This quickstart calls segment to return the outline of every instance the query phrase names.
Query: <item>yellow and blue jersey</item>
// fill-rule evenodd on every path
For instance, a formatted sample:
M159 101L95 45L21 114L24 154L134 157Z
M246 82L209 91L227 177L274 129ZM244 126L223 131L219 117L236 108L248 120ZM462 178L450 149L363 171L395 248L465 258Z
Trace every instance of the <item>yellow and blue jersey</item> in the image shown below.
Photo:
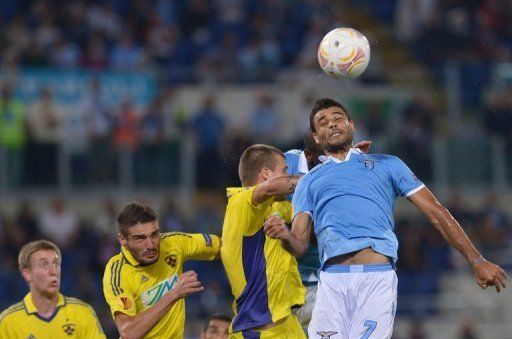
M64 296L59 294L56 310L49 318L44 318L39 315L32 299L31 293L28 293L22 301L9 307L0 314L0 338L20 339L33 338L41 339L60 338L80 338L87 339L106 338L96 315L91 306L78 299Z
M157 262L147 266L140 265L127 249L122 247L121 252L110 260L106 266L103 281L103 289L106 300L110 307L113 318L118 312L129 316L133 316L151 307L166 293L172 290L183 270L183 262L190 260L213 260L219 251L220 240L217 236L205 234L193 234L172 232L161 234L160 253ZM183 338L185 319L185 304L184 299L179 299L144 338Z
M248 330L278 321L290 315L292 306L304 304L305 289L301 282L295 258L282 247L280 240L267 237L263 231L263 224L267 217L277 212L285 221L290 222L292 213L291 205L288 201L276 202L272 198L256 206L252 204L252 196L256 186L245 188L228 188L228 201L222 234L221 256L231 287L234 298L233 308L235 315L232 324L232 332Z

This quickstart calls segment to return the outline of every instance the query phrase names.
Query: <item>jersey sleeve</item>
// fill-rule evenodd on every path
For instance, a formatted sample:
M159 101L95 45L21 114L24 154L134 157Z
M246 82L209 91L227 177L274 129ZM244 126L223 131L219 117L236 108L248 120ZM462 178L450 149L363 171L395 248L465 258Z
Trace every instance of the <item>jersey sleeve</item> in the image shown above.
M389 157L389 166L392 180L395 191L398 196L402 196L407 197L415 193L425 186L414 174L404 162L400 158L396 157Z
M297 185L296 189L294 193L292 202L293 208L293 218L300 213L304 212L308 214L312 217L313 211L313 204L311 196L309 192L310 175L306 175L301 177Z
M263 225L264 220L261 220L261 216L274 201L274 196L257 205L252 204L252 200L253 194L258 185L256 185L244 191L239 193L237 200L238 206L236 206L240 217L240 224L245 225L244 235L251 235L257 232Z
M136 309L135 298L126 281L128 277L123 275L122 267L124 263L124 259L120 259L118 260L111 260L106 266L103 279L103 290L106 301L110 308L112 316L115 318L116 313L122 313L131 316L136 316Z
M84 309L83 321L86 329L87 334L84 338L99 339L106 338L98 318L94 310L91 306L87 305Z
M177 233L172 237L168 237L168 239L172 239L174 246L180 247L184 262L185 260L214 260L220 249L220 239L218 236L209 234L201 234Z

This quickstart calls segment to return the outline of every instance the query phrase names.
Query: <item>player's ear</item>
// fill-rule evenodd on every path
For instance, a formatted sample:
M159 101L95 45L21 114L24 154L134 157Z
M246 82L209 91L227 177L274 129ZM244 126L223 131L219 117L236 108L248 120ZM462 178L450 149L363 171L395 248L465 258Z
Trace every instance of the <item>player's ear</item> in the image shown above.
M314 139L316 144L319 145L320 145L320 144L319 140L318 135L316 132L313 132L312 135Z
M352 130L355 131L356 129L354 120L350 119L352 120L349 120L349 124Z
M127 245L126 244L126 240L125 236L120 233L119 232L118 237L119 243L123 246Z
M27 283L30 283L31 279L31 277L30 270L27 268L23 268L21 271L21 273L23 277Z

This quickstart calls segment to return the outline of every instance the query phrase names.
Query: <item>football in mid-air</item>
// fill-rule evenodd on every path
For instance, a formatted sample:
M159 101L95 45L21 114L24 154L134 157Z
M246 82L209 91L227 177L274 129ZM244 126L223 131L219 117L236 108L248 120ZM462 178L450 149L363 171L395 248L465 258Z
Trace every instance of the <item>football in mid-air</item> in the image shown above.
M320 44L318 50L318 61L323 71L330 76L336 78L355 78L362 74L368 66L370 59L370 46L366 37L358 31L352 28L336 28L325 35Z

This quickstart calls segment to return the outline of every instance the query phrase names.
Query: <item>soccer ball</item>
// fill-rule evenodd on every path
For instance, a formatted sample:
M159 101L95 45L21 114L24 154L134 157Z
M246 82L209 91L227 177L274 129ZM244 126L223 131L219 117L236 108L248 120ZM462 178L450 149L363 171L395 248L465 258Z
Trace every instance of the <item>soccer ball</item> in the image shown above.
M328 75L335 78L340 78L344 77L353 78L357 77L363 73L367 67L370 60L370 46L366 37L358 31L352 28L338 28L331 31L325 35L320 44L318 50L318 62L323 71Z

